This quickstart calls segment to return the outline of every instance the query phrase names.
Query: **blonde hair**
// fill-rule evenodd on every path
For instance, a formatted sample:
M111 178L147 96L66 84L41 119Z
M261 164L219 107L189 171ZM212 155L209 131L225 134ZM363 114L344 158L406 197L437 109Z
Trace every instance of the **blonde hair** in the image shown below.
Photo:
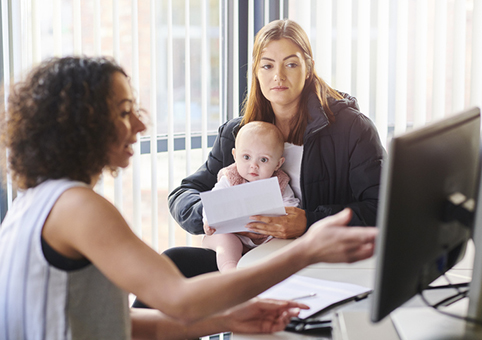
M260 121L254 121L246 124L241 127L237 134L235 142L235 147L238 148L238 142L242 135L248 132L254 133L261 136L268 137L272 139L276 142L276 146L280 152L280 157L283 153L284 147L284 138L281 132L274 124L266 122Z
M299 145L303 144L303 137L309 117L308 108L308 98L311 93L315 93L320 101L327 116L330 122L334 122L334 116L328 105L328 98L342 99L341 95L318 76L314 68L313 55L310 43L307 35L300 25L293 21L288 19L273 21L266 25L257 33L253 47L252 64L252 80L250 94L244 99L242 112L243 116L242 124L246 124L253 121L263 121L271 123L275 121L275 116L270 103L262 93L257 75L262 53L265 48L270 42L282 39L289 39L299 47L304 54L308 75L304 88L301 94L299 109L300 114L293 117L291 123L291 130L287 141Z

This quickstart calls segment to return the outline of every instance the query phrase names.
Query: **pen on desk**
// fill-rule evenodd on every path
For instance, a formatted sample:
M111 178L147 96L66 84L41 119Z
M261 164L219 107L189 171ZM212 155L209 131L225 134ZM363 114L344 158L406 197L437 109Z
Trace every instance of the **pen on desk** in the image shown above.
M293 300L297 300L313 297L317 295L316 293L310 293L308 294L292 298L290 299Z

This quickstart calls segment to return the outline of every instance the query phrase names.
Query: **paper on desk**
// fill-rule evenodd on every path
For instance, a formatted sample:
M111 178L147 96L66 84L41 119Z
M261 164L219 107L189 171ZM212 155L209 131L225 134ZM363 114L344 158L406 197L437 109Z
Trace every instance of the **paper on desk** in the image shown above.
M293 275L259 295L261 297L288 300L294 300L307 305L311 308L308 310L300 310L299 318L303 319L307 318L320 311L337 303L350 300L354 298L363 296L371 292L370 288L352 284L325 280L318 279L299 275ZM312 293L316 293L315 296L297 299L299 297L306 296Z
M250 231L244 227L247 224L254 221L249 219L250 216L257 215L279 216L286 214L277 177L272 177L268 179L255 181L222 189L212 191L204 192L200 194L205 213L209 226L216 229L216 234L224 233L243 232Z

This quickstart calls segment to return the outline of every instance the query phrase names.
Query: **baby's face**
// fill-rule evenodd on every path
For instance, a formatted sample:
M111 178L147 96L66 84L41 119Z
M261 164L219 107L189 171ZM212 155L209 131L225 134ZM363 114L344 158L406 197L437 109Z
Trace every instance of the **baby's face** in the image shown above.
M240 175L249 182L264 179L270 178L274 172L281 166L284 160L282 156L283 149L278 145L276 143L270 134L266 135L249 133L243 133L237 141L237 145L236 149L233 149L233 155L235 159L237 169Z

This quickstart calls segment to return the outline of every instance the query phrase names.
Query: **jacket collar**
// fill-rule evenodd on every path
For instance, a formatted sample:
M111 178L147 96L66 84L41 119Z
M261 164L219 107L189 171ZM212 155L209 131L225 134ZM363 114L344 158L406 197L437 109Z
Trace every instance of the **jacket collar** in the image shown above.
M309 120L305 131L304 138L304 144L307 138L311 135L319 131L330 124L327 116L318 98L315 93L311 93L308 98L308 108Z
M304 139L304 143L308 137L324 128L330 124L329 120L317 96L313 93L311 93L308 99L308 103L309 119L306 129ZM359 111L359 107L356 98L349 95L345 93L338 91L343 98L338 100L333 98L328 98L328 104L335 117L342 111L348 108L351 108Z

